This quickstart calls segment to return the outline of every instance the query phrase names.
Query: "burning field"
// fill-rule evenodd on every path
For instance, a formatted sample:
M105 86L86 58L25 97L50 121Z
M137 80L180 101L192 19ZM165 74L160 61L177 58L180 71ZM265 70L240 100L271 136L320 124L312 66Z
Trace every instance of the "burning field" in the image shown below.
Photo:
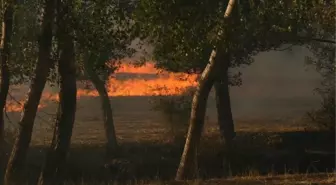
M247 119L252 117L255 118L262 118L269 117L275 119L292 115L302 115L308 110L315 107L319 101L318 96L313 94L313 89L320 83L314 72L305 71L302 67L303 64L291 62L291 68L285 69L282 63L276 60L269 62L270 54L264 54L257 59L263 62L257 62L247 69L243 69L243 85L239 87L234 87L230 88L231 94L232 108L234 117ZM149 62L140 67L136 67L128 63L123 63L113 76L110 76L106 83L106 87L109 95L112 99L112 105L116 112L125 105L128 111L131 109L139 106L143 108L148 104L148 97L160 95L179 95L185 90L190 87L196 86L197 82L197 75L181 73L173 73L156 69L153 64ZM18 86L11 86L6 108L6 112L11 113L17 113L21 111L27 93L29 89L29 85L22 85ZM40 102L39 109L46 108L50 105L58 101L58 88L46 85ZM79 105L85 100L94 99L98 96L98 93L92 85L85 86L83 82L78 82L78 89L77 94ZM210 95L208 106L210 117L216 118L214 96ZM137 102L133 99L141 100L141 105L134 104L126 106L129 99L131 103ZM270 70L270 68L287 70L288 74L281 73L281 70ZM99 100L97 102L99 108ZM123 104L120 99L123 99Z
M306 144L309 148L319 148L321 143L327 143L320 134L314 132L305 136L299 117L308 109L318 102L308 93L310 88L314 87L315 79L304 78L300 79L274 77L270 80L257 73L245 72L244 86L231 88L232 109L237 133L236 141L238 146L233 173L237 175L246 175L245 170L250 168L261 174L269 171L268 167L272 165L277 173L283 173L283 161L289 164L288 169L296 168L302 162L299 172L307 170L305 160L310 158L311 154L304 154L292 155L292 149ZM165 96L178 95L189 87L196 86L198 76L178 73L161 72L154 68L153 64L148 63L141 67L123 64L116 74L110 77L106 85L112 106L114 123L117 138L127 159L134 161L137 171L137 178L142 179L156 178L158 173L162 179L174 177L181 154L181 147L183 143L173 143L165 119L159 112L153 110L149 100L159 95ZM70 177L85 179L98 178L102 176L100 165L104 163L104 144L106 140L100 101L98 94L91 85L88 89L79 81L78 86L78 97L76 117L71 140L71 148L68 161ZM43 93L35 121L27 164L30 169L38 169L34 173L38 173L44 157L44 152L52 140L54 120L58 98L58 88L47 85ZM215 99L211 94L208 102L206 124L202 141L202 158L205 162L201 164L202 174L206 172L215 176L221 169L216 149L220 148ZM25 96L28 91L29 85L12 86L7 107L7 115L6 124L9 128L18 123ZM329 166L321 163L319 169L325 169L335 162L328 157L323 158ZM316 141L310 138L323 138ZM282 89L282 93L275 93ZM110 174L104 174L110 178ZM272 82L277 79L277 83ZM246 160L241 163L242 159Z
M188 88L197 85L197 76L188 74L178 73L170 73L166 71L158 71L151 62L139 67L124 63L107 81L106 86L111 102L116 130L118 136L120 140L127 140L136 135L141 136L141 140L146 136L159 139L165 129L162 115L158 112L153 111L153 106L150 102L158 95L178 95ZM239 87L235 87L231 88L231 92L232 110L234 118L238 122L237 129L251 129L251 121L256 125L263 125L270 120L278 124L270 124L275 127L291 124L298 121L298 118L303 115L306 111L315 106L320 101L311 95L311 91L315 86L316 80L311 78L306 74L309 78L300 77L297 72L291 76L287 75L276 77L274 72L272 79L266 78L260 72L260 66L265 66L265 64L257 63L244 72L243 81L243 85ZM73 137L73 141L92 140L104 141L104 131L102 121L102 114L100 102L97 92L92 85L86 87L82 82L78 82L76 122ZM33 143L40 143L51 137L53 121L57 106L58 96L58 88L46 85L40 103L35 123L33 138ZM25 100L25 96L29 89L29 85L23 85L19 86L12 86L10 92L7 103L6 110L7 114L6 125L10 127L19 121L22 106ZM216 124L216 107L214 95L211 93L208 102L206 122ZM46 131L49 136L45 137ZM255 126L256 129L261 127Z
M159 95L164 96L178 95L188 88L196 85L197 76L188 74L178 73L172 73L156 69L152 63L147 63L139 68L127 63L123 63L113 76L110 76L106 84L107 91L110 98L113 111L113 115L117 134L120 140L128 140L130 136L141 135L143 140L142 132L151 132L150 139L166 128L162 126L162 118L160 114L152 110L152 105L149 100ZM76 122L72 139L75 144L84 140L90 140L93 142L104 142L104 131L102 121L102 114L99 95L92 84L85 82L78 82ZM40 101L39 108L35 122L34 133L32 139L32 143L37 145L49 143L53 127L54 118L56 111L58 99L58 87L53 87L46 85ZM18 86L11 86L8 98L6 109L7 114L6 125L8 127L16 128L25 99L25 96L29 90L29 85L22 85ZM137 133L129 134L133 131Z
M106 86L108 93L110 97L121 96L146 96L169 95L177 95L187 88L196 85L196 80L197 76L183 73L172 73L165 71L160 71L154 67L153 63L147 63L140 67L136 67L130 64L125 63L116 71L115 75L109 77ZM15 86L11 88L12 91L9 97L9 100L6 107L6 112L21 112L24 101L24 95L28 89L21 86ZM39 108L46 107L50 101L58 101L58 96L57 91L53 91L47 87L44 91L40 103ZM82 97L97 97L98 93L91 85L90 88L84 88L82 84L79 84L77 94L78 100Z

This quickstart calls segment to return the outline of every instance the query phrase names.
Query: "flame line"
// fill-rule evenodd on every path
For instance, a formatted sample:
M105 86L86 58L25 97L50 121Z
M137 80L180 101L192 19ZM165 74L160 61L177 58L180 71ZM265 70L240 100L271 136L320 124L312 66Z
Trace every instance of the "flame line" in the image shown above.
M12 100L13 100L19 105L23 107L23 105L20 101L16 100L14 96L10 93L12 92L8 92L8 94ZM37 114L36 117L42 121L50 125L52 125L48 122L50 121L48 121L41 116ZM9 122L13 125L14 125L10 118L9 117L7 113L7 106L4 107L5 111L5 114ZM41 112L47 115L51 116L55 116L57 114L48 113L42 110L39 110L39 112Z
M109 97L140 96L167 96L178 95L182 93L188 88L193 87L197 84L198 75L182 73L173 73L168 71L156 69L154 63L148 62L144 65L139 67L129 63L122 63L119 69L116 70L115 73L108 78L105 84L106 89ZM53 114L42 111L41 108L46 107L50 101L54 101L58 102L58 93L54 93L50 91L44 91L41 97L40 103L38 109L46 115L55 115ZM15 99L15 95L10 94L11 99L15 101L6 103L7 111L12 112L17 112L22 110L25 101ZM100 96L95 88L86 89L84 88L78 88L77 93L77 98L86 97L95 97ZM133 78L135 74L137 78ZM19 85L17 89L21 89Z

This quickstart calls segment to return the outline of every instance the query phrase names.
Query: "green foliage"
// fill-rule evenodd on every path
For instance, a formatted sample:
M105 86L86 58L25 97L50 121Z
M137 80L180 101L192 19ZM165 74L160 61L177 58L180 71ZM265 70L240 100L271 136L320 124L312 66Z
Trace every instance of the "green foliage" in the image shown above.
M134 49L129 48L130 43L134 38L132 34L133 24L126 10L127 6L121 6L118 1L77 1L77 7L74 14L74 20L73 24L75 28L75 33L74 37L76 42L77 60L90 60L90 64L93 68L94 71L106 77L115 70L119 63L120 59L131 56L134 52ZM111 61L107 66L106 61ZM82 64L79 68L84 69Z
M335 44L317 42L313 42L307 46L312 53L314 57L307 57L306 60L307 64L315 66L316 70L322 77L320 86L314 90L320 95L321 99L321 103L319 109L308 112L308 117L319 127L323 129L327 129L331 131L335 131L335 79L336 65ZM332 40L336 40L335 33L335 1L330 1L329 7L325 8L320 5L314 6L314 8L310 15L312 20L316 20L315 21L319 28L315 30L316 36L320 38ZM316 14L317 11L320 14Z
M329 94L321 94L321 105L319 109L308 112L308 116L313 123L315 123L316 126L322 129L325 129L334 132L335 130L335 90L333 89L331 89Z
M135 52L128 47L133 38L133 25L130 19L130 15L123 10L128 6L119 6L118 1L84 1L78 0L68 7L72 10L67 13L73 21L71 26L74 28L74 37L76 49L76 56L79 74L83 71L83 60L88 52L94 56L94 60L91 60L93 69L102 75L107 76L116 69L119 63L119 59L130 56ZM33 0L20 2L15 8L14 26L12 44L12 53L10 59L11 84L19 84L28 82L34 73L35 66L38 55L38 42L40 38L40 29L42 15L43 5L40 1ZM55 21L51 59L57 61L59 57L58 45L56 36L57 32L57 26ZM58 76L57 73L57 63L52 70L48 79L50 84L53 85L57 83ZM106 65L106 61L112 61L110 65Z
M204 61L206 61L211 51L212 47L207 41L207 35L210 29L217 23L216 19L211 18L213 14L215 17L217 12L212 11L212 7L217 6L217 1L210 1L205 4L199 1L156 1L142 0L138 5L135 14L135 18L139 25L138 25L144 38L148 38L150 43L154 45L154 56L157 61L157 66L173 71L185 71L203 69L204 67ZM200 7L204 7L204 10L199 11Z
M42 20L43 11L43 4L39 1L34 0L32 1L26 1L18 2L21 4L16 4L14 13L13 32L11 47L10 65L9 66L11 73L11 84L19 84L26 83L30 80L34 73L35 66L38 56L38 43L40 39L40 32ZM58 60L57 51L57 47L56 42L54 37L51 56L51 60ZM53 68L48 78L49 83L53 85L56 81L57 77L55 68Z
M139 3L135 12L135 19L138 24L137 26L141 33L143 38L147 38L154 46L154 55L157 67L163 68L172 71L197 73L201 72L207 63L211 51L214 45L220 43L230 50L231 60L231 68L243 65L250 65L253 61L253 56L259 52L266 51L280 47L282 44L295 42L295 44L301 44L297 38L298 34L304 30L310 33L311 29L307 23L305 6L303 2L298 4L281 1L243 1L238 4L234 12L232 21L223 22L224 11L228 1L220 0L215 1L197 0L193 1L189 0L177 0L168 2L163 0L141 0ZM218 37L218 32L223 32L222 37Z
M37 59L38 45L38 36L40 31L40 27L39 25L40 21L37 15L41 15L41 10L42 6L39 1L33 1L25 2L21 4L16 5L14 17L13 32L11 48L10 64L11 78L12 83L16 84L20 83L24 83L28 81L32 75L35 65Z

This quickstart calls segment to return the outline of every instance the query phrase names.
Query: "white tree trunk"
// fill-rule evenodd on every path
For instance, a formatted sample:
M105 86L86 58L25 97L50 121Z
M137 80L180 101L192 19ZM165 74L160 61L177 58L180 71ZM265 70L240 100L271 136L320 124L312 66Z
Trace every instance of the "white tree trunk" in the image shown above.
M221 60L227 58L228 52L222 50L220 44L213 49L209 59L209 62L206 67L202 74L192 101L192 109L190 119L189 128L184 149L176 176L176 180L180 180L188 178L196 178L198 169L197 165L197 153L200 139L203 128L206 109L207 99L210 91L214 83L217 74L222 67L229 65L229 61ZM224 15L224 19L228 19L231 14L233 7L235 3L235 0L230 0L228 4ZM220 36L224 33L221 32L217 34ZM217 52L218 48L219 52L217 57Z

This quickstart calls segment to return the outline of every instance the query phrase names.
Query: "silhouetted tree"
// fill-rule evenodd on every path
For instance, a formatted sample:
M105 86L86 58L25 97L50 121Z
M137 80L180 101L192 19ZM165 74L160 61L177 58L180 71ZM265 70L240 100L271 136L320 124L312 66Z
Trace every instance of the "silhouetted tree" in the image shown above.
M128 9L128 3L122 3L118 1L86 1L82 1L81 6L77 8L76 15L74 22L77 53L76 55L80 63L79 66L85 75L93 84L100 96L106 140L106 155L109 156L117 155L118 148L118 144L115 132L112 109L109 96L105 84L108 78L118 67L122 58L131 56L134 53L134 49L128 48L134 38L133 34L133 25L130 19L130 15Z
M224 21L222 17L226 1L176 1L169 3L165 1L151 1L141 0L135 14L144 38L148 39L154 46L154 54L157 66L173 71L183 71L196 72L203 71L198 89L194 96L194 101L198 98L203 103L192 106L189 131L198 134L190 134L187 138L184 152L177 177L179 179L194 175L195 169L184 162L196 166L196 150L203 125L205 112L206 100L210 90L215 82L221 85L224 90L228 89L228 77L235 76L229 73L229 69L245 64L249 64L253 61L251 57L260 52L274 49L279 47L283 44L301 45L314 40L330 42L316 37L316 30L312 26L312 19L307 15L313 12L312 1L297 2L291 1L247 1L241 2L236 6L230 21ZM228 130L221 129L224 138L231 140L234 136L233 126L231 122L229 97L227 92L223 94L218 92L219 95L226 95L216 104L223 103L223 109L218 112L223 114L218 118L226 118L226 123L219 124ZM215 67L211 68L207 59L214 45L217 50L217 54L214 60ZM196 145L193 150L188 147ZM321 3L322 7L327 8L325 4Z
M62 171L62 167L65 163L68 151L70 146L73 126L75 121L76 103L77 88L76 87L76 66L74 50L73 32L74 32L71 26L72 17L73 17L72 13L73 1L71 0L65 1L57 0L57 33L58 45L60 52L60 57L58 61L58 72L60 76L60 82L59 103L55 125L53 139L42 171L39 180L39 185L48 184L60 184L61 182L60 174Z
M39 38L39 48L38 59L35 70L34 76L31 81L30 90L28 94L27 100L24 105L23 112L19 123L19 127L18 132L8 164L5 176L5 184L9 185L14 184L21 180L20 174L22 171L26 156L27 152L31 139L32 132L34 121L39 103L50 69L54 65L54 61L50 57L52 38L53 21L55 16L55 0L47 0L43 3L45 3L42 26L41 34Z
M3 174L4 176L5 156L5 146L4 148L5 140L4 136L5 134L5 125L4 118L7 95L8 95L9 87L10 83L9 60L11 53L10 48L11 50L11 41L13 26L13 13L14 9L13 6L14 6L13 2L9 2L6 7L4 11L2 28L2 32L1 36L2 36L0 45L1 49L1 66L0 71L1 75L0 84L0 110L1 108L0 115L0 181L2 184Z

